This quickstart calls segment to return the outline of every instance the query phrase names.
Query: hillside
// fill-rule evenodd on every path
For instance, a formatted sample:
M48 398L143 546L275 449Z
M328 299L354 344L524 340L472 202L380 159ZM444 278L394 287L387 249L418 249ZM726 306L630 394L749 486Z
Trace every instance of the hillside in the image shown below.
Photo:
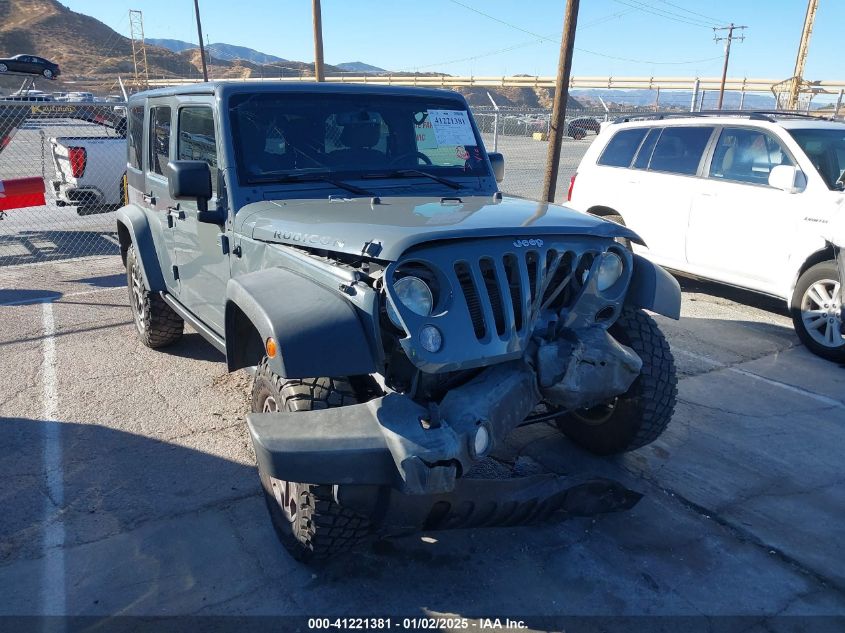
M347 72L358 72L366 74L373 73L388 73L385 69L381 68L359 61L352 62L344 62L335 65L340 69Z
M84 89L100 92L116 92L118 75L130 86L134 71L130 40L96 19L70 10L55 0L0 0L0 56L29 53L45 57L60 64L63 72L58 82L39 81L37 87L43 90ZM313 77L313 63L287 60L245 47L219 43L208 46L210 79L230 79L264 77ZM164 39L147 39L149 78L185 77L199 79L201 65L198 48L189 42ZM553 93L551 89L516 88L489 89L499 106L527 108L551 108ZM387 72L372 65L358 61L345 63L341 66L325 65L326 75L348 72L372 73ZM472 106L489 106L488 90L480 88L460 88ZM20 86L20 78L10 77L2 81L2 91L10 91ZM569 107L579 107L572 99Z
M71 11L54 0L0 0L0 56L28 53L43 56L61 65L64 80L116 74L131 75L133 68L130 40L92 17ZM150 75L158 77L179 76L197 76L197 69L177 54L160 47L147 46L147 58Z
M223 61L233 61L240 60L250 62L257 65L285 62L289 61L283 58L261 52L251 48L224 43L212 43L205 46L207 54ZM194 43L173 39L146 38L147 43L166 48L178 54L188 50L198 49L198 45Z

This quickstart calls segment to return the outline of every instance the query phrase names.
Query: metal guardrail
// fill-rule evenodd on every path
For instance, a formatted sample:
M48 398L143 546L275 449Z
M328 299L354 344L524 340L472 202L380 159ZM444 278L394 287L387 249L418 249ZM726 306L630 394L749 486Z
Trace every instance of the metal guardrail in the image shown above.
M327 82L450 88L457 87L508 87L553 88L555 84L555 76L479 76L401 75L331 75L324 78ZM636 77L592 76L572 76L569 85L571 89L604 88L608 89L691 90L697 82L700 90L719 90L722 77L672 77L658 76ZM782 81L780 79L762 78L734 77L726 79L725 89L731 91L762 92L771 94L771 88ZM808 83L823 93L834 94L845 88L845 80L823 80ZM291 82L308 81L308 78L292 77L254 77L250 78L222 79L216 81L279 82ZM203 79L193 78L150 79L149 86L156 87L200 83Z

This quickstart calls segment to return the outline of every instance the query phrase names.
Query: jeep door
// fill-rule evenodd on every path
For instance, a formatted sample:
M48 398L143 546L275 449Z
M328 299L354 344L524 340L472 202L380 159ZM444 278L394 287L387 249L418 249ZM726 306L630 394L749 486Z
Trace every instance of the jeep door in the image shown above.
M172 99L149 99L146 116L146 156L143 182L144 186L138 204L145 208L162 268L162 272L168 291L172 294L179 296L179 279L176 267L172 212L173 202L169 194L168 182L165 173L166 166L172 155L171 120L173 114ZM135 178L129 171L128 178Z
M692 200L701 183L699 176L702 161L714 131L713 126L669 126L650 130L640 147L628 174L627 189L631 197L625 206L624 218L627 225L639 234L646 243L648 249L634 248L643 251L659 263L672 267L682 268L686 262L685 243Z
M803 193L792 194L768 185L768 175L776 165L796 165L794 158L776 137L761 128L735 126L722 128L706 166L706 186L696 194L691 213L686 247L688 260L694 272L719 280L773 293L783 285L790 252L790 240L795 238L798 226Z
M181 287L180 302L219 334L223 334L223 323L225 287L229 277L228 241L224 226L197 221L198 207L195 200L179 200L174 229L176 257ZM212 176L212 197L208 202L209 211L226 206L225 202L218 197L219 188L217 131L212 97L192 97L189 102L180 104L176 117L175 158L181 160L202 160L209 164Z

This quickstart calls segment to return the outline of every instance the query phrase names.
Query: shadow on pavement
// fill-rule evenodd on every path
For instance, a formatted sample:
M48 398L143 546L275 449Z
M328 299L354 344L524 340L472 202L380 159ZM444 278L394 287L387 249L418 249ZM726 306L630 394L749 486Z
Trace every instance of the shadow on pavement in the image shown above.
M767 311L787 317L791 316L784 300L760 293L710 281L685 277L676 272L674 274L680 285L683 292L688 293L700 293L719 297L751 307Z
M0 233L0 266L7 266L38 262L53 261L86 256L113 255L119 253L116 231L77 231L45 230L43 231L22 231L9 235Z

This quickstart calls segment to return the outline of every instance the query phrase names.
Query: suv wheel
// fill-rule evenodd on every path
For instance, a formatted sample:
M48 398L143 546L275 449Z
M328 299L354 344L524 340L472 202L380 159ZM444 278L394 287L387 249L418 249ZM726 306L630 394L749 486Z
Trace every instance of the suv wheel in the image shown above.
M182 336L184 323L182 318L171 309L159 295L148 290L145 285L134 244L129 246L126 256L126 269L129 300L137 332L140 339L145 345L151 348L159 348L174 343Z
M794 291L790 305L791 313L795 330L803 344L812 352L826 359L838 362L845 362L845 337L842 333L842 307L841 303L839 274L835 261L825 261L810 267L800 277Z
M259 467L259 474L266 502L276 534L287 551L296 559L304 562L329 558L345 551L365 540L372 532L368 518L335 503L332 485L318 485L275 479ZM252 392L252 411L268 413L281 411L296 412L344 406L359 403L356 393L348 380L341 378L327 378L284 380L269 368L265 358L256 370Z
M611 402L588 409L571 412L557 419L559 429L578 445L596 454L607 455L634 450L652 442L660 436L672 418L677 397L677 381L675 365L667 340L653 319L641 310L625 310L609 331L619 342L630 347L639 355L643 362L641 373L626 393L619 396Z

